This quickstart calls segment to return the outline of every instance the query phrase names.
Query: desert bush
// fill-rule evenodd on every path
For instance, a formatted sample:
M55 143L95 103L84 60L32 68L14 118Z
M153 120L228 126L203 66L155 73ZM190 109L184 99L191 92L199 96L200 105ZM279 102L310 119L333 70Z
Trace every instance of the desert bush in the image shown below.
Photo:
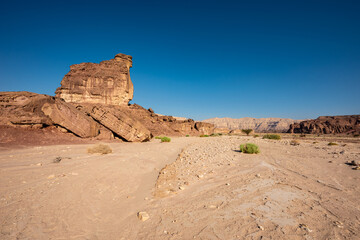
M256 138L260 136L259 135L256 134L252 137Z
M210 137L214 137L221 136L221 134L219 133L214 133L210 135Z
M112 149L107 145L101 144L96 144L98 145L94 145L94 146L87 149L87 152L91 154L100 154L102 155L112 153Z
M331 146L338 145L338 144L333 142L329 142L328 145Z
M162 137L161 140L161 142L170 142L171 140L171 138L167 137Z
M254 144L250 143L245 143L247 144L241 144L240 147L240 151L244 153L252 154L256 154L260 152L258 146Z
M271 139L280 140L281 138L281 136L276 134L267 134L263 136L263 139Z
M200 135L200 137L209 137L209 135Z
M251 129L242 129L241 131L247 135L248 137L249 135L253 130Z
M301 134L300 137L306 137L306 135L305 134Z
M155 136L155 139L162 139L162 137L160 136Z
M353 135L355 138L360 136L359 134L355 134Z
M301 144L300 143L298 140L291 140L290 143L290 145L296 146Z
M186 137L189 137L189 135L186 135Z

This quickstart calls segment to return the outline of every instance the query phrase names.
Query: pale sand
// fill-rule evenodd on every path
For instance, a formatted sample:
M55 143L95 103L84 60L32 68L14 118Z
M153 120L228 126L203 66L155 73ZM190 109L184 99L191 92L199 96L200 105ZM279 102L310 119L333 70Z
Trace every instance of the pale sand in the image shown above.
M290 146L287 140L275 141L249 137L225 136L209 138L173 138L171 143L160 143L159 139L146 143L109 143L114 153L107 155L89 155L86 150L90 145L45 146L1 151L0 156L0 239L275 239L360 239L360 171L345 165L345 161L360 160L360 142L329 147L325 141L314 144L309 140L300 140L300 146ZM260 146L261 154L249 155L238 152L239 144L252 141ZM137 216L138 211L147 212L150 218L146 221L140 221ZM52 163L56 157L65 158L59 163Z

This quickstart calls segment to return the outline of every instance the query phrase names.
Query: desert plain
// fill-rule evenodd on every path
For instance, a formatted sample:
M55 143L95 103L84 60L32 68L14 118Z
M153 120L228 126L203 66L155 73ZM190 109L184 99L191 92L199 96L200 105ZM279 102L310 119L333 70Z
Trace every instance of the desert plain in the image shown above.
M171 142L161 143L158 138L144 143L103 142L113 150L108 155L91 154L86 150L101 141L55 145L38 144L20 147L2 145L0 151L0 239L209 239L360 239L360 210L359 206L360 188L360 171L347 164L360 159L360 139L351 137L311 138L297 138L299 145L290 145L293 136L284 134L282 140L273 140L250 136L184 137L172 137ZM239 145L248 142L257 144L261 152L257 154L244 154L239 151ZM335 141L337 145L327 145Z

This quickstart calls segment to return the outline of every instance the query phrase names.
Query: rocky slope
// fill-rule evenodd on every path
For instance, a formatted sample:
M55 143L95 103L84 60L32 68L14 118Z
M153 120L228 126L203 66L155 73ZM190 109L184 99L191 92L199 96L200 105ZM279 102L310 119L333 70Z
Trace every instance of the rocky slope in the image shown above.
M282 118L254 118L246 117L238 119L228 118L215 118L203 120L203 122L214 124L216 128L233 130L240 129L252 129L256 132L287 132L289 128L290 124L302 121L301 120L297 120Z
M136 104L128 104L133 96L133 86L129 74L129 69L132 65L132 57L124 54L117 54L113 60L104 61L99 64L91 63L84 63L71 66L70 72L65 76L61 83L61 87L56 89L56 97L28 92L0 92L0 125L19 127L26 129L41 129L53 126L63 132L68 132L82 138L93 138L110 140L116 138L131 142L149 141L155 135L175 135L179 136L209 134L213 133L214 128L212 124L194 121L190 119L180 120L170 116L157 115L152 109L145 109Z
M298 123L291 124L288 132L291 133L319 134L339 134L343 133L350 134L360 134L360 115L349 115L345 116L321 116L316 119L303 121Z

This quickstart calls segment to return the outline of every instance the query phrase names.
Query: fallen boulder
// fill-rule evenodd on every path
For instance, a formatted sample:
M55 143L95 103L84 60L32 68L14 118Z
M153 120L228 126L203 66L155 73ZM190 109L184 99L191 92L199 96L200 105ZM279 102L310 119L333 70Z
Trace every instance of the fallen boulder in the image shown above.
M113 111L106 107L99 108L101 107L94 106L89 113L93 118L119 136L127 141L132 142L141 142L150 140L153 137L150 131L138 121L129 117L129 116L124 113L120 111Z
M84 138L98 136L99 132L98 124L90 117L78 110L73 106L64 102L60 99L56 98L54 103L45 103L41 108L44 114L50 118L55 124L59 125L77 135Z

